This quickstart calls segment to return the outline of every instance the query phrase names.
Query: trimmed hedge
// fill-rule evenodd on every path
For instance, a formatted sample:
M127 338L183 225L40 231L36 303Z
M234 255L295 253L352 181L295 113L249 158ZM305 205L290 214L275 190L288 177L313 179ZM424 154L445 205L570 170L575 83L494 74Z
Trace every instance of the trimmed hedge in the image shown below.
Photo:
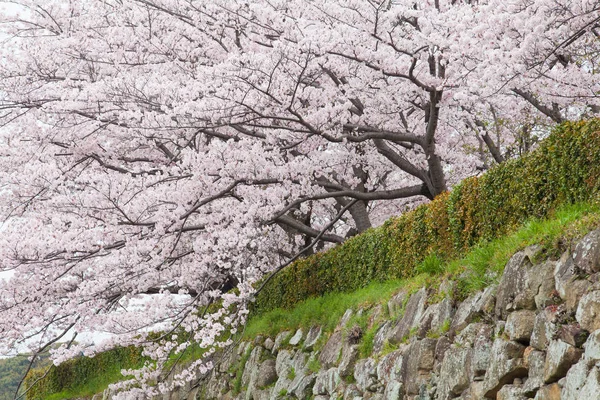
M33 385L26 395L27 400L44 400L51 394L86 386L90 381L100 376L108 376L123 369L136 368L140 367L144 361L139 348L131 346L117 348L98 354L92 358L88 357L79 357L65 362L57 366L52 366L47 375L42 380L46 368L35 369L29 372L24 383L24 388L28 388Z
M559 206L592 199L600 190L600 120L596 120L565 123L556 127L548 138L534 151L523 157L505 162L479 177L468 178L453 188L452 192L439 195L434 200L398 217L389 220L381 226L349 239L341 245L295 262L275 276L257 296L253 309L254 315L277 308L290 308L300 301L330 292L352 291L365 286L373 281L414 276L416 268L428 255L433 254L446 261L454 258L482 241L494 239L510 232L530 218L547 216Z

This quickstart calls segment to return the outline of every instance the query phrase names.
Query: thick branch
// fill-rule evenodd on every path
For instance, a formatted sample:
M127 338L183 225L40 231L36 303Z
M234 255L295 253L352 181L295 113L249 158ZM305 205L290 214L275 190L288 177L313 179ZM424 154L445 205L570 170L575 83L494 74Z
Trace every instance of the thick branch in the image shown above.
M276 218L275 220L277 223L286 225L308 236L313 238L318 236L320 232L311 227L306 225L289 215L283 215ZM321 237L322 240L334 243L342 243L344 240L344 238L340 236L332 234L323 234Z
M513 88L512 91L527 101L532 105L539 111L545 115L553 120L554 122L559 123L563 122L563 119L558 109L554 108L549 108L541 103L534 97L532 93L523 91L523 90L517 88Z

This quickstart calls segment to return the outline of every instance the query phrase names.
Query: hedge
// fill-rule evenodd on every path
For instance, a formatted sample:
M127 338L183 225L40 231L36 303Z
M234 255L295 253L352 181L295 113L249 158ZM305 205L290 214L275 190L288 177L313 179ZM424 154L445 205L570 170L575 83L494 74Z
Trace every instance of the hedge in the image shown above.
M29 372L24 382L24 388L30 388L26 395L27 400L44 400L51 394L84 387L92 380L100 376L108 376L121 369L140 368L144 361L139 348L132 346L117 348L98 354L92 358L83 356L65 362L57 366L52 366L44 378L45 368L35 369Z
M374 281L414 276L416 268L428 255L433 254L444 260L451 260L480 242L506 235L531 217L545 217L562 205L589 200L596 196L600 188L600 119L565 123L556 127L536 150L518 159L510 160L493 168L482 176L469 178L453 188L452 192L439 195L432 201L350 239L335 248L297 261L276 275L257 296L252 310L255 315L277 308L291 308L301 300L331 292L353 291Z

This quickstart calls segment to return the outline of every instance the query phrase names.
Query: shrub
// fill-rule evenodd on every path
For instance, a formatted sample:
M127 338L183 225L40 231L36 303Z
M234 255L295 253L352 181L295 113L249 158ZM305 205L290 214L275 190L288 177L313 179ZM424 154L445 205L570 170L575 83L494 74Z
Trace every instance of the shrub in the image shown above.
M349 239L341 245L324 252L297 261L274 277L257 296L252 313L257 314L280 307L290 308L300 301L327 293L353 291L375 281L409 277L421 272L433 272L443 261L452 259L479 244L507 234L531 217L546 217L560 206L590 200L597 194L600 188L600 120L565 123L557 126L549 137L534 151L518 159L508 161L492 169L482 176L469 178L453 188L452 192L439 195L431 202L401 216L389 220L381 226Z

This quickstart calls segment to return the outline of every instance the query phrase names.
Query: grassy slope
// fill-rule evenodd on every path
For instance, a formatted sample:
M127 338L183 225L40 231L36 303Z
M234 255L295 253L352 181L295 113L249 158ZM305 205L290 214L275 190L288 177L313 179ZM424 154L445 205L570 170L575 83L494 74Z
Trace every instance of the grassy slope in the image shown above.
M591 230L600 227L600 202L568 205L553 214L550 218L531 220L511 234L487 243L482 243L459 259L446 263L431 257L425 260L419 267L419 274L409 279L374 283L352 293L331 293L321 297L309 299L302 302L292 310L277 309L251 319L244 332L244 338L251 338L261 334L272 336L284 330L292 330L317 324L321 325L327 330L332 330L348 308L366 308L379 304L384 304L396 293L403 288L413 292L423 286L432 288L439 287L442 280L453 280L457 282L455 295L459 300L497 281L510 257L518 251L530 245L539 244L543 249L542 254L548 257L556 257L569 246L572 241L583 236Z

